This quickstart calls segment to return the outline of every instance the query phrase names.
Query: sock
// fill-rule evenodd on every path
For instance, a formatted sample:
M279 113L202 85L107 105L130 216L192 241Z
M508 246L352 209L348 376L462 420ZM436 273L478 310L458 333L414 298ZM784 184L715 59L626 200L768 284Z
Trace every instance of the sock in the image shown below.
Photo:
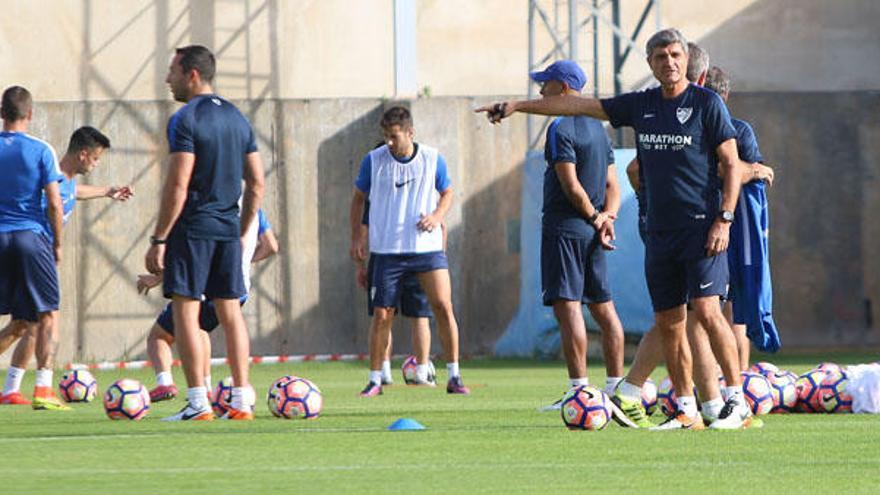
M392 379L391 368L391 364L389 360L385 360L382 364L382 378L383 378L387 381L391 381Z
M429 365L425 364L418 364L416 369L416 373L417 379L421 382L427 382L429 373Z
M574 387L581 386L587 386L589 385L589 381L588 377L583 377L579 378L570 378L569 383L572 388Z
M605 393L609 395L613 395L615 390L617 386L623 379L622 377L610 377L610 376L606 378L605 390L604 388Z
M11 365L8 370L3 392L3 396L20 390L22 380L25 374L26 370L22 368L18 368Z
M48 387L52 388L53 370L49 369L37 369L36 374L35 387Z
M451 362L446 364L447 368L448 376L450 379L459 376L460 374L459 366L457 362Z
M159 386L170 386L174 384L172 373L168 371L164 371L156 374L156 381Z
M382 372L381 370L370 370L369 375L369 379L373 384L381 386Z
M242 411L252 411L255 401L255 393L252 387L248 386L246 387L232 387L230 406L233 408Z
M208 399L207 390L205 387L192 387L187 389L187 399L191 407L197 410L210 410L210 403Z
M641 401L641 387L640 387L629 382L630 381L623 380L620 384L618 389L619 395L626 399L630 401Z
M712 418L718 418L719 415L724 405L724 400L720 397L715 399L703 402L702 405L702 413L706 416Z
M728 400L733 400L737 406L743 406L747 407L743 391L741 384L740 386L729 386L724 388L725 395L728 397Z
M679 410L683 412L686 416L691 417L696 416L698 412L697 407L696 398L693 396L687 396L683 397L676 397L676 403Z
M212 389L212 382L211 375L205 375L204 380L205 385L206 389L210 392Z

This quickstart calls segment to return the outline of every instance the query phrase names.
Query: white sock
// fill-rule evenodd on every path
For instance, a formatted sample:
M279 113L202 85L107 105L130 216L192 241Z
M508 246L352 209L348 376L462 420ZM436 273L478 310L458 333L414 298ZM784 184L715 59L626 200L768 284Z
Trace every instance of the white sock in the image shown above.
M174 384L172 372L168 371L164 371L156 374L156 379L157 385L162 386L170 386Z
M212 380L211 375L205 375L204 380L205 385L206 389L210 392L212 389Z
M569 383L572 388L574 387L581 386L587 386L589 385L589 381L588 377L582 377L580 378L571 378L569 379Z
M255 403L255 393L252 387L248 386L246 387L234 387L232 388L230 405L235 409L242 411L251 411Z
M724 400L720 397L715 399L703 402L702 405L702 411L704 415L713 418L718 418L719 415L724 405Z
M429 368L429 364L418 364L416 370L417 379L421 382L425 382L428 380Z
M53 374L53 370L49 369L36 369L36 375L35 386L42 387L52 387Z
M6 380L4 385L3 394L4 395L20 391L21 383L26 371L26 369L10 366L8 370Z
M679 410L683 412L686 416L691 417L696 416L698 412L697 407L696 398L693 396L687 396L683 397L676 397L676 403Z
M606 379L605 390L604 388L605 393L609 395L613 395L615 390L617 386L623 379L622 377L607 377Z
M619 394L624 398L630 401L641 401L641 388L625 380L619 385Z
M385 360L382 364L382 377L387 381L391 381L392 379L391 368L391 364L389 360Z
M456 362L452 362L446 364L449 379L456 377L460 375L459 364Z
M382 371L380 370L370 370L369 375L369 379L373 384L381 386L382 376Z
M210 409L210 403L208 399L207 390L205 387L192 387L187 389L187 399L191 407L197 410L203 410Z
M724 388L725 394L729 400L734 400L735 405L741 406L748 407L744 395L742 385L738 386L729 386Z

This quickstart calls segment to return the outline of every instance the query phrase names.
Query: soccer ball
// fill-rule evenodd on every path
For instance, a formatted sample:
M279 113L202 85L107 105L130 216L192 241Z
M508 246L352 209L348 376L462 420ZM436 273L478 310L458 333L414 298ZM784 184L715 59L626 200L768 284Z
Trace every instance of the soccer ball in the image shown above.
M644 383L641 389L641 402L647 415L650 416L657 410L658 402L658 390L656 384L649 378Z
M797 389L795 385L797 378L795 374L781 370L778 372L771 373L765 376L771 387L771 391L773 396L773 407L770 412L773 413L787 413L794 412L798 400Z
M126 419L133 420L139 420L147 416L150 408L150 400L148 390L137 380L123 378L110 385L105 392L103 401L106 413L109 418L116 420Z
M827 371L825 377L819 387L816 401L819 407L817 409L822 412L833 413L845 413L852 412L852 406L853 400L851 395L847 391L848 380L846 376L843 372L839 371Z
M826 372L832 371L836 371L845 374L842 369L838 364L831 362L822 362L813 369L825 371Z
M763 375L767 376L767 374L780 371L776 365L768 362L757 362L752 365L747 371Z
M418 363L415 355L410 355L403 362L401 369L404 381L407 385L412 385L416 384L417 378L417 369ZM436 377L436 371L433 363L430 359L428 362L428 370L429 382L432 381L430 377Z
M221 417L225 415L231 407L233 380L231 376L227 376L216 384L212 393L211 400L212 409L217 417Z
M657 394L657 401L661 413L668 417L670 417L675 414L677 408L675 391L670 378L667 375L661 382Z
M826 372L822 370L814 369L800 376L796 382L796 387L798 398L796 407L796 411L801 412L816 412L820 410L818 402L818 390L825 377Z
M313 419L318 417L323 407L323 398L320 389L307 378L295 377L280 386L275 398L275 409L281 417L289 419L303 418L308 419Z
M267 396L267 402L270 412L276 417L282 417L281 413L276 408L276 399L280 391L285 384L291 380L298 378L293 375L285 375L272 382L269 388Z
M65 373L62 377L59 383L59 392L62 398L68 402L90 402L95 398L97 391L97 382L91 373L86 370L73 370Z
M769 413L772 409L774 405L770 382L762 374L747 371L742 373L743 383L743 390L746 400L750 407L754 415L764 415Z
M562 419L568 428L574 430L600 430L607 426L612 417L611 400L603 391L591 386L577 386L567 392L562 401L561 412Z

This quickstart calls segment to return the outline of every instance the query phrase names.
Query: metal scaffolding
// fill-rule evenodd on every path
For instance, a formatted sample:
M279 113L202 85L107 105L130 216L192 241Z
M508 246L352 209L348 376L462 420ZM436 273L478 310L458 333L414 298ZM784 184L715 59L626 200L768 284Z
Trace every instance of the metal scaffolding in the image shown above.
M621 24L621 0L529 0L528 28L529 42L528 46L529 72L540 70L553 60L564 59L575 60L586 68L592 65L593 96L598 97L600 93L599 67L601 62L600 39L604 36L609 37L612 45L613 94L619 94L623 91L621 76L623 68L633 51L639 53L640 49L635 42L653 11L655 30L661 29L660 0L644 0L644 6L637 22L631 33L625 32ZM529 148L534 149L539 145L549 120L545 118L529 116L528 121ZM550 38L552 46L546 53L538 53L537 38L540 29ZM528 79L528 97L536 97L536 84ZM592 52L592 58L581 58L582 48L584 53ZM621 139L618 131L617 140Z

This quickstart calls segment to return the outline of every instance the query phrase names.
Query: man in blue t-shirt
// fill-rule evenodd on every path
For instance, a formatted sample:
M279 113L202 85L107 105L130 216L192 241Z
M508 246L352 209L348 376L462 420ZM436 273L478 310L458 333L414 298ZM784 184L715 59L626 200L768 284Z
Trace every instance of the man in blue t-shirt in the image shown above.
M57 315L60 303L60 292L57 268L61 255L62 204L58 185L62 178L54 150L46 143L27 134L32 115L33 100L29 90L19 86L11 86L3 92L0 111L3 121L3 130L0 134L0 160L5 178L4 185L0 189L0 314L11 314L13 320L25 320L37 323L36 347L37 369L34 404L35 409L67 409L53 393L52 373L57 343ZM42 204L44 193L46 198L46 210ZM48 232L44 219L48 215Z
M614 127L629 126L634 128L646 186L648 238L645 265L646 277L655 313L656 325L662 336L668 370L678 396L678 412L657 429L705 429L692 392L693 388L690 351L685 341L686 303L690 300L695 314L707 331L727 381L729 397L717 420L710 426L715 429L739 429L751 424L751 412L743 394L735 340L720 310L719 296L725 293L728 280L726 255L730 228L742 178L742 165L736 153L735 132L725 105L717 94L689 83L685 75L687 68L687 41L677 29L666 29L654 34L646 44L647 61L661 87L602 100L566 95L539 100L505 102L479 108L495 123L517 111L551 115L586 115L610 121Z
M59 162L62 179L58 184L62 203L62 224L66 225L78 200L86 200L103 197L121 201L127 201L133 194L131 186L96 186L77 183L76 176L88 174L97 167L104 151L110 148L110 140L103 134L91 126L83 126L75 131L71 136L67 150ZM0 355L20 337L22 337L14 351L0 400L0 404L32 404L20 393L20 387L27 365L35 354L37 325L24 319L14 319L0 333ZM45 232L51 232L48 216L44 214L43 221ZM41 203L43 210L47 208L46 196L44 194Z
M613 303L607 278L605 252L613 248L614 224L620 205L620 192L617 180L611 143L603 126L598 120L584 116L556 118L547 128L544 157L548 164L544 174L541 254L542 304L552 307L560 328L562 348L567 364L570 387L590 385L587 374L587 337L582 305L586 305L601 329L606 371L606 391L612 392L623 375L623 329ZM532 80L542 83L540 94L547 98L563 94L579 95L587 81L581 67L571 60L561 60L550 65L544 71L531 73ZM541 410L559 410L561 400Z
M257 216L264 189L263 167L250 123L234 105L214 93L212 86L216 66L213 54L204 46L193 45L176 49L166 80L175 99L186 104L169 119L167 130L170 152L169 172L163 190L158 219L145 260L146 269L153 274L163 273L163 294L172 301L176 339L188 385L187 405L177 414L164 419L169 421L214 419L204 382L204 354L201 348L198 315L202 296L213 301L220 323L224 328L233 383L231 407L225 419L253 420L254 392L249 382L249 337L238 300L246 293L241 266L241 239ZM246 184L242 192L242 178Z

